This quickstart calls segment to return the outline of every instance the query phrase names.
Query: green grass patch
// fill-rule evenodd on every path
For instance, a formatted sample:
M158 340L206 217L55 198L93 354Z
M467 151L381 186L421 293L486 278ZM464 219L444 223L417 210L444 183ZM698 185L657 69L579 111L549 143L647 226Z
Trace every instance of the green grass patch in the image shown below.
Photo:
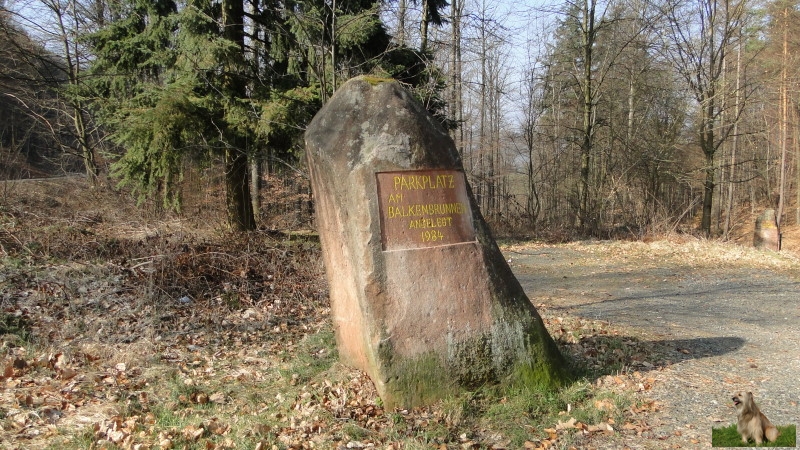
M372 431L357 425L353 423L345 423L341 431L344 436L349 440L360 440L365 439L369 437L373 434Z
M476 414L480 427L496 431L508 439L512 448L522 448L525 442L537 437L541 438L548 437L543 428L551 428L560 422L568 422L571 418L588 425L593 425L613 419L614 423L623 423L625 411L634 403L633 397L593 388L586 380L578 380L558 390L527 387L507 387L487 393L481 401L487 404L484 410Z
M0 316L0 336L5 335L8 337L9 335L14 336L22 343L29 342L31 335L31 326L26 316L2 313Z
M45 448L47 450L53 450L76 449L80 448L87 449L92 448L95 440L94 434L94 430L92 426L88 426L83 428L81 432L73 436L65 435L60 436L60 438L52 440Z
M331 368L338 359L334 332L328 328L317 333L306 336L299 344L297 351L290 355L290 359L280 370L281 375L294 384L302 384L308 382Z
M742 442L741 436L737 431L737 427L735 424L722 428L712 428L712 447L796 447L796 425L777 426L780 433L778 439L774 442L766 441L757 446L752 440L746 444Z

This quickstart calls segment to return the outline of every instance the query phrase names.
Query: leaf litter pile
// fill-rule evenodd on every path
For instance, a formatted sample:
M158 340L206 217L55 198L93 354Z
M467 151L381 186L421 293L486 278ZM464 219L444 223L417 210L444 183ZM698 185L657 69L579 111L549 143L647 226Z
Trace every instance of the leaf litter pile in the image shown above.
M337 362L319 246L314 240L261 232L239 235L218 232L194 233L164 222L133 223L127 214L124 234L118 214L49 207L42 199L0 205L0 448L192 449L421 448L454 449L483 448L622 448L629 443L653 438L646 420L659 406L645 397L654 380L647 374L665 364L664 352L601 321L549 316L546 304L537 305L552 335L584 376L557 393L509 387L489 387L427 407L408 410L385 410L368 377Z

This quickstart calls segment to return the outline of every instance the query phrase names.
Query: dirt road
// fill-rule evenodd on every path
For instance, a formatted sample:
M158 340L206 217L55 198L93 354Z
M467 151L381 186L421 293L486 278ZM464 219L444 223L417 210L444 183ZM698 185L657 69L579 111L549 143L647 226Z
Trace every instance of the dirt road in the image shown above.
M730 401L731 394L741 390L753 391L762 408L776 424L800 424L800 384L796 381L800 370L800 260L791 254L780 254L698 240L684 242L629 243L625 242L588 242L551 246L529 244L509 247L505 251L513 270L534 304L542 304L545 315L566 314L607 321L624 327L641 339L648 339L673 349L672 364L652 371L657 381L646 396L664 405L651 424L654 429L649 440L626 442L633 448L711 447L711 427L723 427L735 422L735 412Z

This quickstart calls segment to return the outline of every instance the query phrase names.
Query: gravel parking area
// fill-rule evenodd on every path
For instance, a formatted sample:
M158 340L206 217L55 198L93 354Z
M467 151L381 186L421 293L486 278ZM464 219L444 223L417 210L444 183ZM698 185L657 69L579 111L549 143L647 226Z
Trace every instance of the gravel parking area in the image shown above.
M730 398L736 391L751 390L765 414L777 425L800 424L800 385L797 381L800 370L800 260L791 253L777 253L701 240L686 240L681 242L585 242L557 245L526 244L510 246L504 250L513 270L534 304L540 305L544 315L568 315L606 321L625 328L639 339L649 340L673 352L670 363L653 369L651 375L657 381L645 396L660 403L662 409L651 418L652 432L644 439L625 442L631 448L703 448L711 446L711 428L735 424L736 414Z

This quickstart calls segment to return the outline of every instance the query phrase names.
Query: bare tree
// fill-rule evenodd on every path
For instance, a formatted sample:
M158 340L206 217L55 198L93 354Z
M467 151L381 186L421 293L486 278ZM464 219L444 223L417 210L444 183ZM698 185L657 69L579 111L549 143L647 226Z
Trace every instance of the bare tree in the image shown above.
M538 79L536 60L532 59L529 63L525 73L525 78L522 88L524 97L523 116L521 127L522 138L525 145L525 155L527 159L525 170L527 181L527 198L525 204L526 214L529 227L534 228L539 217L541 206L537 177L537 173L540 166L537 162L536 148L539 141L537 135L539 118L543 112L542 102L543 91L542 84Z
M800 16L796 0L781 0L771 5L772 19L770 46L772 51L768 53L766 60L772 59L778 62L777 82L779 95L778 102L779 111L777 115L778 129L778 145L780 149L780 155L777 220L779 229L784 217L785 209L789 194L789 168L790 147L797 144L791 130L797 127L797 119L796 96L798 79L797 62L797 21ZM800 200L798 200L798 208L797 219L800 224ZM800 199L800 187L795 186L798 192L798 199ZM800 157L795 147L795 159ZM800 168L800 158L796 164Z
M50 88L59 91L55 101L48 102L48 108L54 112L53 117L65 118L70 125L67 134L61 125L61 120L56 120L48 125L54 131L63 150L68 153L77 153L82 159L87 177L92 184L96 184L99 170L92 141L93 130L86 103L82 98L81 91L89 56L80 39L82 35L92 30L102 15L102 2L82 3L78 0L37 0L18 7L26 9L26 13L14 16L36 37L42 41L45 49L53 53L49 56L40 53L41 62L48 66L47 75Z
M733 133L729 163L727 204L723 234L724 238L728 238L731 227L731 221L733 213L733 206L735 201L734 192L737 162L736 158L739 144L739 125L741 114L741 101L742 97L741 93L742 77L742 49L743 43L740 37L737 47L736 58L735 81L736 86L735 91L735 110L734 114L736 119L733 123Z
M464 13L464 0L451 0L451 8L450 21L451 25L450 46L449 73L450 86L449 115L450 119L456 126L451 133L456 143L459 153L463 155L464 132L463 119L463 102L462 73L463 69L462 60L462 20Z
M727 95L723 81L727 52L735 46L743 20L746 6L745 0L722 0L669 0L661 6L668 25L664 31L664 52L669 57L696 101L699 111L697 130L699 146L704 156L704 174L701 231L707 235L711 235L711 223L716 177L715 154L731 134L734 121L722 121L726 105L722 98Z

